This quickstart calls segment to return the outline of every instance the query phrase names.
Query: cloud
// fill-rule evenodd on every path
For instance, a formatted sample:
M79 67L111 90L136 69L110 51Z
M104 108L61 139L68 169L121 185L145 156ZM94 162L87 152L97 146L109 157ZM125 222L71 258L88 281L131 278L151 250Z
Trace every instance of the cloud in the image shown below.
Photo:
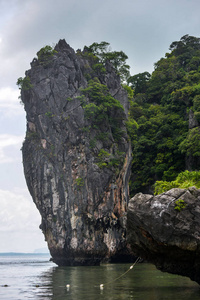
M24 110L20 104L19 96L20 94L18 89L15 89L11 87L7 86L8 87L4 87L0 88L0 113L1 113L9 118L13 116L14 115L20 115L24 114Z
M8 134L0 134L0 164L5 163L9 163L16 162L16 160L19 160L17 149L18 151L20 147L21 147L24 136L21 135L19 136L12 135Z
M0 201L1 205L0 216L0 231L12 232L20 230L27 231L31 231L35 229L35 223L37 222L39 226L40 222L39 212L37 212L35 208L33 211L33 203L22 194L5 190L0 190Z
M52 0L28 0L24 1L20 0L11 0L9 1L3 1L2 9L4 22L0 21L2 26L1 30L0 57L1 68L0 73L1 80L0 85L4 87L8 81L14 86L17 78L24 75L25 70L30 68L30 63L39 49L47 44L57 43L59 39L64 38L75 50L91 43L104 40L111 43L113 50L123 50L130 58L129 62L132 68L134 73L153 70L153 64L165 54L168 50L169 45L175 40L179 40L184 34L198 35L200 23L199 14L200 4L199 0L182 0L180 10L180 3L173 0L151 0L127 0L123 1L109 0L104 0L100 3L96 0L60 0L56 2Z
M19 251L30 252L37 248L41 248L46 246L43 235L39 228L39 225L41 221L40 215L35 206L26 192L22 190L9 191L0 189L0 204L1 208L0 213L0 252L15 251Z

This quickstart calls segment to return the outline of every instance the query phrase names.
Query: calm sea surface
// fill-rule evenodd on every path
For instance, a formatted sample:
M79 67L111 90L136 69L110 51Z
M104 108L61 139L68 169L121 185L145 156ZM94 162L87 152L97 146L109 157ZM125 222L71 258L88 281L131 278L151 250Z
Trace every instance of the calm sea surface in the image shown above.
M162 300L166 299L173 300L193 300L200 299L200 290L199 285L187 278L160 272L153 265L144 263L138 264L131 270L121 277L120 276L128 270L131 264L113 264L103 265L99 267L58 267L49 260L49 256L44 254L35 254L31 255L0 255L0 300L21 300L25 299L46 300L62 300L66 299L79 300L102 300L107 299L111 300L124 299L147 300ZM104 284L104 289L100 290L100 284ZM118 281L112 281L119 277ZM66 285L71 285L67 289Z

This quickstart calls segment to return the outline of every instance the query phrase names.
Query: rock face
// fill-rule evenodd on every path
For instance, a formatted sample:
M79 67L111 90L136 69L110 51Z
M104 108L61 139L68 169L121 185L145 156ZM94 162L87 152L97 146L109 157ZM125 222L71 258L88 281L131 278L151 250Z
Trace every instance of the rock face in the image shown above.
M139 256L152 263L160 270L180 275L187 276L200 284L200 190L193 187L187 190L183 189L175 188L165 193L155 196L140 193L135 195L129 202L127 221L127 238L132 248L135 255Z
M53 55L40 56L31 63L31 69L26 72L26 78L30 81L28 87L22 88L21 93L21 98L27 114L27 128L26 137L22 149L25 178L31 195L42 217L41 228L45 236L53 261L59 265L91 265L98 264L102 261L115 261L130 255L126 242L126 213L129 194L128 187L131 159L131 150L126 131L125 124L129 105L126 91L121 86L119 77L111 65L107 62L104 68L100 69L99 65L94 63L94 58L81 51L75 52L63 39L56 46ZM97 103L106 99L114 104L106 108ZM98 113L98 109L103 108L105 112L102 120ZM124 107L123 111L120 105Z

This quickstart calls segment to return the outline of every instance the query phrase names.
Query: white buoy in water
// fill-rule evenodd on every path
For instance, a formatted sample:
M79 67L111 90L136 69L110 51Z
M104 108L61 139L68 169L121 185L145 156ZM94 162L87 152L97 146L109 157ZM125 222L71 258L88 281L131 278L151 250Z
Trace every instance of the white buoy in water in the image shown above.
M102 284L100 284L100 290L103 290L104 289L104 285Z
M70 289L70 284L68 284L66 286L68 292Z

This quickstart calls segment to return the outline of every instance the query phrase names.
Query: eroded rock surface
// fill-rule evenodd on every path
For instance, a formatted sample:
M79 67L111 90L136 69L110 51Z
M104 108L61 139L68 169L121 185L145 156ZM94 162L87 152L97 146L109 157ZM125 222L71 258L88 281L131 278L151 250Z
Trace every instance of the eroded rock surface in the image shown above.
M150 262L154 263L158 269L171 273L187 276L200 284L200 190L193 187L188 189L183 189L175 188L165 193L155 196L140 193L135 195L130 201L128 208L127 227L128 239L135 255L139 256Z
M99 70L90 57L80 51L76 53L63 39L56 46L54 55L40 60L35 58L31 64L31 69L26 72L26 78L30 78L31 86L22 90L21 96L27 115L27 131L22 150L25 176L29 190L42 218L41 228L45 236L53 261L60 265L93 265L105 260L111 261L129 257L131 251L127 249L126 236L126 213L129 194L128 187L131 159L131 150L126 131L125 123L129 105L127 94L121 85L119 77L111 65L107 62L104 71ZM107 117L97 124L90 118L86 118L84 105L94 102L89 92L85 94L81 91L89 86L89 79L106 86L110 95L124 106L124 111L116 107L108 108Z

